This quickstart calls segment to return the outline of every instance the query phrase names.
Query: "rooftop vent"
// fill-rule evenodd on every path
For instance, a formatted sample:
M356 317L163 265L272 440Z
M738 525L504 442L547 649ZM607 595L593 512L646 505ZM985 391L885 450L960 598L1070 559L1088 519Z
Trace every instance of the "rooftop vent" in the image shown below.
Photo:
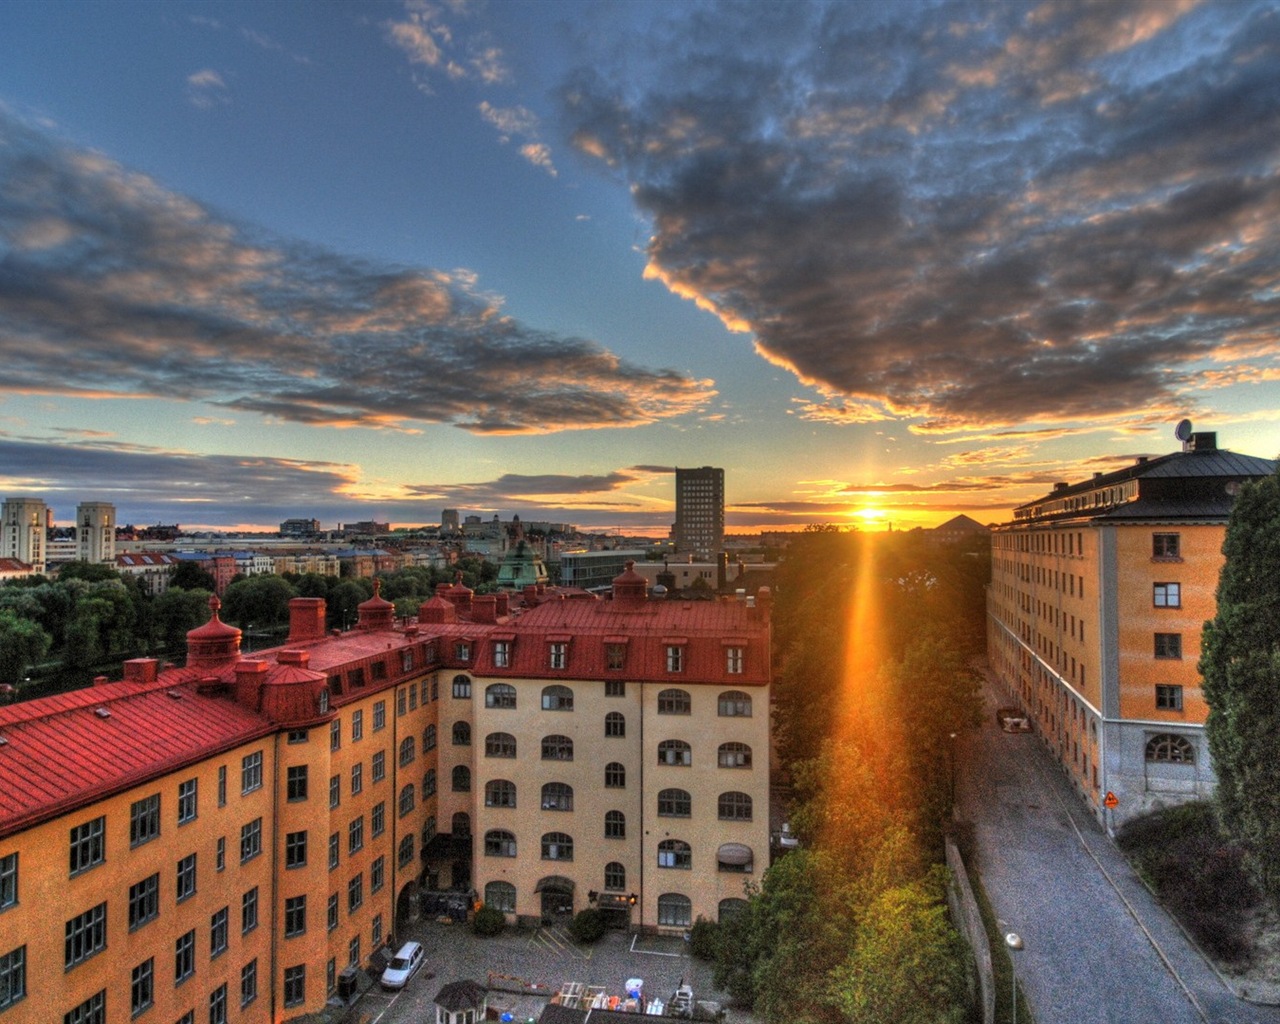
M172 699L177 700L182 698L182 693L177 690L171 689L167 691L167 696Z
M7 737L0 733L0 747L8 745L8 741Z
M111 717L111 712L105 707L100 706L94 710L94 714L101 719L107 719Z

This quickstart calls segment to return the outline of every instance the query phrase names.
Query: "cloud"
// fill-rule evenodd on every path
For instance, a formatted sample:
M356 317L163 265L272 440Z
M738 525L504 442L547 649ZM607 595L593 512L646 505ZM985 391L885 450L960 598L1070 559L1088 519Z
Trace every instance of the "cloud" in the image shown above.
M187 79L187 93L189 101L198 108L205 109L230 103L230 93L222 76L213 69L206 68L190 74Z
M0 112L0 356L5 366L0 392L161 397L202 403L303 424L414 430L427 423L450 423L476 433L511 434L642 425L696 411L715 394L710 382L626 363L593 341L539 331L503 314L497 301L477 291L473 275L381 265L259 234L99 155L67 147Z
M502 84L511 81L503 50L491 43L483 32L459 36L454 27L458 19L465 23L469 13L466 4L443 4L417 0L406 0L403 17L386 21L384 25L388 40L405 54L412 64L420 65L432 72L440 73L452 80L474 79L486 85ZM420 88L431 91L428 83L416 78ZM446 14L454 15L455 24L445 23Z
M590 54L563 91L576 148L623 178L652 227L646 274L752 336L758 353L817 390L823 399L798 403L795 414L831 423L906 417L931 436L1036 421L1068 425L1132 419L1136 410L1167 417L1195 405L1206 383L1219 387L1276 367L1280 302L1280 11L1271 3L918 4L855 4L723 5L670 13L665 30L647 38L610 41L618 55Z
M530 140L517 147L520 154L530 163L545 170L554 178L558 173L552 161L550 147L538 140L539 120L533 112L522 106L503 108L495 107L486 100L481 102L478 108L483 119L497 129L501 143L507 144L515 137Z

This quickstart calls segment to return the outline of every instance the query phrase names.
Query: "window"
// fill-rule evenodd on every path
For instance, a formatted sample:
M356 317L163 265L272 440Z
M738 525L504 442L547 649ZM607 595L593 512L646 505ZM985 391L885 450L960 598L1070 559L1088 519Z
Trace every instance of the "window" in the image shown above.
M729 646L725 648L726 660L726 674L739 674L743 673L745 658L745 648L738 646Z
M499 668L506 668L510 667L511 645L509 641L495 641L493 645L493 666Z
M499 881L487 883L484 892L484 902L490 907L506 913L514 913L516 909L516 887L510 883Z
M437 745L437 730L435 724L428 724L424 730L423 739L423 752L435 749Z
M468 661L470 658L470 645L467 641L456 642L454 648L455 659L459 661Z
M101 990L63 1016L63 1024L105 1024L105 990Z
M465 722L458 722L454 724L452 731L452 741L454 745L461 746L469 746L471 743L471 728L469 724Z
M409 710L416 710L418 703L418 687L416 682L410 684L409 689Z
M177 939L175 943L175 984L180 983L187 978L193 975L195 970L195 933L194 929L187 932Z
M70 873L74 875L103 862L105 858L105 817L101 816L70 829ZM0 906L6 905L5 899L0 898ZM14 868L16 873L16 860Z
M611 643L606 645L606 668L610 671L622 671L625 666L626 645L621 643ZM622 696L624 693L612 693L609 689L609 683L606 681L606 696Z
M348 910L349 914L353 913L359 909L363 903L363 877L362 873L358 873L348 882Z
M176 875L176 901L181 902L195 894L197 887L197 853L192 853L177 862Z
M371 767L372 781L376 783L385 779L385 751L379 751L373 754Z
M625 866L619 862L609 862L604 868L604 886L605 890L626 891L626 873Z
M158 837L160 830L160 797L158 793L133 803L131 807L130 828L130 841L132 848Z
M683 927L689 927L692 922L691 916L692 906L690 899L686 896L679 894L667 893L659 896L658 903L658 926Z
M263 781L263 753L259 751L245 756L242 760L242 794L246 794L262 787Z
M619 712L609 712L605 717L605 736L613 738L625 737L626 731L625 717Z
M304 934L306 930L306 895L285 898L285 938L292 937Z
M752 799L750 795L740 792L726 792L721 794L718 799L718 819L723 820L752 821L753 813Z
M287 770L287 801L302 801L307 799L308 793L308 766L303 764L298 766L290 766Z
M516 838L513 833L505 830L490 830L485 834L484 845L484 855L494 857L515 857L517 852Z
M513 808L517 806L516 801L517 793L515 784L507 780L497 779L487 783L485 789L485 806L490 807L502 807Z
M667 839L660 842L658 848L658 866L662 868L691 869L691 848L688 843L678 840Z
M1175 582L1158 582L1153 584L1153 603L1155 607L1163 607L1176 608L1181 607L1180 594L1180 584Z
M1183 689L1181 685L1157 684L1155 688L1156 705L1157 709L1179 711L1183 710Z
M91 909L67 921L65 926L64 967L71 968L106 947L106 903L102 902ZM155 882L158 888L158 875Z
M658 745L658 763L666 765L687 766L691 765L691 748L689 744L680 740L665 740Z
M340 784L340 776L336 774L330 777L329 786L329 806L331 810L337 808L340 804L341 799Z
M242 935L250 932L258 927L259 919L259 888L255 886L242 895Z
M679 817L691 817L691 796L686 790L673 788L660 790L658 797L658 816Z
M286 966L283 977L284 985L283 999L286 1007L298 1006L305 1002L305 985L306 965Z
M624 812L612 810L607 812L605 816L604 831L605 838L614 839L626 839L626 822Z
M355 967L360 963L361 955L361 944L360 937L357 935L350 940L348 946L349 962L349 966Z
M223 983L211 993L209 1003L209 1024L227 1024L227 985Z
M399 843L398 852L398 867L404 868L412 862L414 855L414 836L410 834L403 837Z
M1162 560L1180 560L1180 535L1176 533L1153 533L1153 559Z
M0 910L15 905L18 901L18 854L17 852L0 857Z
M328 897L327 910L327 927L329 931L335 930L339 922L339 897L337 893L333 893Z
M750 768L752 764L752 751L750 746L737 742L730 742L719 745L717 756L717 763L720 768Z
M226 806L227 800L227 767L224 765L218 767L217 778L217 803L218 807L222 807Z
M210 959L214 958L226 950L228 946L228 907L223 907L212 915L210 921Z
M541 745L541 755L543 760L573 761L573 742L571 738L563 735L551 735L543 738Z
M551 782L544 785L541 792L541 806L543 810L564 811L573 811L573 790L570 785L559 782Z
M339 834L335 832L329 836L328 847L328 862L330 870L336 869L339 865L340 851L340 841Z
M351 767L350 792L354 796L362 792L363 786L363 764L358 762Z
M471 822L470 815L465 812L457 812L452 816L451 823L451 830L454 835L461 836L471 836Z
M155 873L129 887L128 915L129 928L131 931L158 917L159 911L158 901L159 893L159 874Z
M241 1000L240 1004L242 1008L253 1002L257 997L257 959L255 958L241 968Z
M517 705L517 694L514 686L507 684L490 684L485 691L485 707L493 709L514 709Z
M561 832L551 832L543 835L541 842L541 857L545 860L573 861L573 840L571 836Z
M457 765L452 770L452 792L471 792L471 772L468 766L462 765Z
M428 769L424 775L423 784L423 796L424 800L434 795L437 790L437 778L435 769Z
M197 779L191 779L181 782L178 787L177 809L177 825L182 825L193 820L197 817Z
M373 712L372 727L374 732L384 729L386 724L386 704L385 700L381 700L374 703Z
M1154 633L1154 657L1164 659L1180 659L1182 656L1181 633Z
M689 693L681 689L666 689L659 693L657 699L657 709L659 714L687 715L691 713L691 698Z
M625 788L626 784L626 771L625 766L617 762L609 762L605 768L605 788Z
M370 894L378 893L384 886L385 882L385 856L379 856L371 863L370 872Z
M353 855L363 848L364 840L364 819L362 814L354 819L349 823L348 834L348 843L349 855Z
M567 652L568 644L565 642L551 642L548 647L548 652L549 656L548 665L551 670L564 670L567 666Z
M260 816L242 827L240 841L240 860L242 864L261 854L262 826L262 820Z
M517 756L517 741L513 735L503 732L495 732L487 735L485 739L485 756L497 758L513 758Z
M407 690L402 687L397 692L397 717L404 716L407 712Z
M225 859L226 841L225 837L219 837L216 842L215 865L216 870L220 872L225 869Z
M399 816L403 817L410 813L414 810L416 803L416 798L415 787L411 784L403 787L399 794L398 803Z
M416 757L416 741L413 736L409 736L401 741L399 749L399 763L400 767L404 767L413 762Z
M739 691L733 690L721 693L718 699L718 715L722 717L752 717L752 700L749 694Z
M670 673L678 673L682 672L683 666L683 656L684 650L682 646L678 645L667 645L666 650L666 671Z
M1146 746L1145 757L1148 762L1195 764L1195 748L1186 738L1172 734L1156 734L1149 739Z
M460 699L469 699L471 696L471 682L470 678L464 675L457 675L453 678L452 685L452 697Z
M352 714L351 729L351 737L353 742L362 739L363 733L363 710L354 710Z
M341 747L341 723L340 719L334 719L330 724L330 747L331 751L338 751Z

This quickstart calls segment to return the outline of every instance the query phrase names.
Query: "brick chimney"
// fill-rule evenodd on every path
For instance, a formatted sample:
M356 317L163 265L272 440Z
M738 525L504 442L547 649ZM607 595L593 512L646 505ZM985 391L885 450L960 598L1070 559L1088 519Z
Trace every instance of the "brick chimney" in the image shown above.
M261 693L262 687L270 668L269 662L257 660L242 660L235 665L236 689L236 702L254 711L260 710Z
M128 660L123 663L123 677L126 682L153 683L158 680L159 660L152 658L138 658Z
M323 598L298 597L289 600L290 628L288 642L293 643L320 639L325 636L326 603Z

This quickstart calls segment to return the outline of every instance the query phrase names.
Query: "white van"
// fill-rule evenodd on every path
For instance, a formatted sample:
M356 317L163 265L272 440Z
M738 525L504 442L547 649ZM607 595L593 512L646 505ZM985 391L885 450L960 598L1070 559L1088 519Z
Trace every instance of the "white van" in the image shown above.
M385 989L402 989L423 964L425 957L424 947L420 943L411 941L403 944L381 975L380 984Z

